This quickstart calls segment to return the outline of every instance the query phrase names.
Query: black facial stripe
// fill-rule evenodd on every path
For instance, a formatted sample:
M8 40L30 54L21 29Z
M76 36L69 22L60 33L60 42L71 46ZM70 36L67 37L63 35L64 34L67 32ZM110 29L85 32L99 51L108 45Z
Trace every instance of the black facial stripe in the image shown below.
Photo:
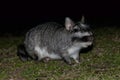
M86 42L94 40L93 39L92 35L90 36L84 36L80 38L78 37L73 37L72 40L73 41Z
M90 27L83 27L79 24L81 23L77 23L72 27L74 27L72 32L77 32L77 30L83 32L87 32L91 31Z
M86 42L90 40L88 38L91 36L85 36L81 38L81 41Z

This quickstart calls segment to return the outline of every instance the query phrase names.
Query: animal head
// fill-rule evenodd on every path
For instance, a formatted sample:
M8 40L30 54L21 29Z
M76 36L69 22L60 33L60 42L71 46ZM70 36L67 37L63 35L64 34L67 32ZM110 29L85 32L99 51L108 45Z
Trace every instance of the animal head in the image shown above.
M89 26L90 25L85 24L85 18L86 17L82 16L81 21L80 21L76 23L73 21L68 17L66 17L65 22L65 24L66 30L70 31L72 35L72 41L78 43L83 47L87 47L91 45L92 45L93 41L93 34Z

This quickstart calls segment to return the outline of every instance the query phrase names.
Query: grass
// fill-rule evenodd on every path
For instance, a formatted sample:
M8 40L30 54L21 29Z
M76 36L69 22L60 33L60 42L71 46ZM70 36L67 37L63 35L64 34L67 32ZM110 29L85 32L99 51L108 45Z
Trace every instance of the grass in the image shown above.
M119 80L120 78L120 36L119 31L120 33L120 28L116 27L108 27L100 28L100 27L98 28L93 30L95 34L95 39L94 46L93 50L90 51L86 54L81 54L81 63L76 65L77 66L72 66L68 65L62 61L51 61L47 63L38 62L32 61L24 62L20 61L18 57L16 55L16 46L23 41L23 37L0 37L0 80Z

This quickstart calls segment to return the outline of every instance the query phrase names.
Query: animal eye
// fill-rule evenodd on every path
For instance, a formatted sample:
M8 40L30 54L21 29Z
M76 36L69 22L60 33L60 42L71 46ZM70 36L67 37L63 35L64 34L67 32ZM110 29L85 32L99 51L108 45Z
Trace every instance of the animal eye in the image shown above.
M75 32L76 32L80 31L77 29L72 30Z

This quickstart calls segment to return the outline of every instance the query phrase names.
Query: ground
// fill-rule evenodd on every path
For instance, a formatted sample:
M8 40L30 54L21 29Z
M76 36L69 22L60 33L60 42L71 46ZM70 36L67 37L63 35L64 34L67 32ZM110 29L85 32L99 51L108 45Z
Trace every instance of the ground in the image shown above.
M23 40L23 36L19 37L12 36L8 36L0 37L0 80L119 80L120 78L120 28L118 27L99 27L93 29L95 38L94 45L93 49L90 51L86 53L80 55L81 61L81 63L74 66L67 65L67 64L62 61L51 61L47 63L31 61L25 62L20 61L16 54L16 49L17 45L21 43Z

